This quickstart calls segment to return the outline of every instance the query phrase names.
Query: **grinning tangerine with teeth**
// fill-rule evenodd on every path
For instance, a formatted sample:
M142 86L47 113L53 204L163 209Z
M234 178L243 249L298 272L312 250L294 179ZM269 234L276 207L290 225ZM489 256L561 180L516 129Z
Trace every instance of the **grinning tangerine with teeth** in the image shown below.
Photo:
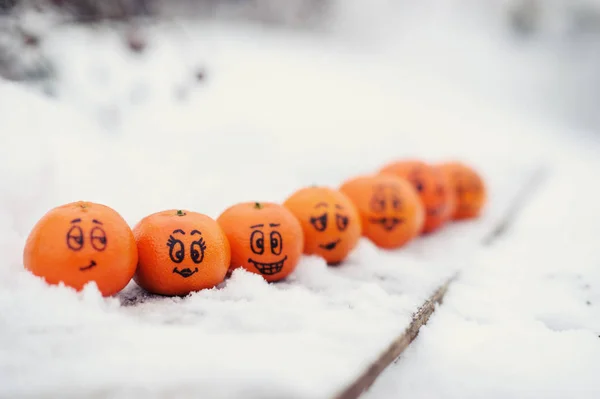
M406 160L389 163L381 169L380 173L385 174L391 174L410 181L415 189L416 189L425 208L426 215L422 233L429 233L438 229L451 219L455 201L455 197L449 181L445 175L439 170L433 166L421 161L413 160Z
M32 230L25 245L23 256L24 267L35 275L44 278L47 283L53 284L61 283L80 291L87 283L94 282L103 296L115 295L126 286L134 275L138 257L137 250L132 231L123 218L113 209L97 203L79 201L63 205L52 209L39 220Z
M265 263L256 261L251 258L248 258L248 262L252 264L261 274L269 276L278 273L280 273L287 259L287 256L283 256L285 257L279 261L270 263Z
M218 217L217 221L225 232L231 246L231 270L241 267L253 273L260 274L266 281L278 281L288 276L296 267L301 257L303 246L303 237L300 223L289 210L279 204L271 203L246 202L234 205L228 208Z
M168 210L150 215L142 219L133 230L139 253L138 267L134 279L139 286L152 293L164 295L185 295L191 292L213 287L224 281L230 261L230 248L226 236L216 221L205 215L195 212L180 210Z
M369 239L376 245L382 248L389 249L399 248L417 236L422 228L425 216L423 207L415 190L408 181L391 175L371 175L353 178L343 183L340 190L352 200L358 210L362 223L362 234Z
M356 246L361 236L361 223L358 211L350 199L340 191L331 188L314 186L300 189L294 193L284 202L284 206L292 212L300 222L303 230L304 238L304 253L308 255L314 254L323 258L330 265L340 264Z

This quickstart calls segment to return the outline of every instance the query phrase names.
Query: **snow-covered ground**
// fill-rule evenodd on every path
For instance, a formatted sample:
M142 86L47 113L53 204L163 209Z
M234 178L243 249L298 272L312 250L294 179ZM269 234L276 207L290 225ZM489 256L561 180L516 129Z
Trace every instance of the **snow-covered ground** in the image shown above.
M578 158L556 163L553 173L534 200L524 211L510 236L491 247L479 250L461 276L450 288L444 302L404 355L382 375L365 397L371 399L391 397L391 392L400 397L423 398L563 398L567 397L596 398L600 396L600 385L596 373L600 366L600 255L596 244L600 239L600 191L595 184L589 184L589 177L598 172L597 145L589 150L578 149ZM564 152L571 152L566 144Z
M416 6L390 18L392 24L356 24L375 16L349 10L327 37L219 24L170 23L148 29L149 51L138 55L127 52L118 34L110 28L87 31L66 27L52 32L44 46L60 73L51 98L34 89L0 80L1 145L0 150L0 248L5 255L0 265L0 397L253 397L328 398L362 371L406 326L413 311L440 283L459 269L463 274L406 356L374 386L369 395L390 398L406 392L419 397L551 396L552 392L598 394L591 372L597 365L597 260L593 250L599 208L592 177L600 167L593 159L599 145L590 136L567 130L545 113L544 95L556 75L545 53L497 40L492 19L459 18L445 6L424 12ZM146 215L164 209L187 208L215 217L233 203L252 200L282 201L299 187L311 184L338 186L347 178L376 170L388 160L411 155L434 161L459 157L480 169L490 188L490 205L481 220L451 225L398 251L380 251L364 239L346 264L333 269L318 259L305 257L289 281L268 285L257 276L238 271L220 287L177 299L147 297L133 283L116 298L103 299L93 287L79 294L63 287L49 287L22 270L22 246L32 226L51 207L81 199L109 204L132 225ZM508 237L483 251L481 241L503 214L516 193L539 166L548 171L548 182ZM205 80L195 81L197 69L204 70Z

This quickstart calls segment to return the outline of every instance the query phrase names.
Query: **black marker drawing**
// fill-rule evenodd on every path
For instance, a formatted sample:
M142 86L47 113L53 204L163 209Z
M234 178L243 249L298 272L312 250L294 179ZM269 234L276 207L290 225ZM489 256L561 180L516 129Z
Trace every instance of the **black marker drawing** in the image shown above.
M330 242L326 244L319 244L319 247L326 250L333 250L341 241L341 239L337 239L337 240Z
M425 189L425 184L423 183L421 175L422 175L422 171L420 167L415 167L409 174L409 179L413 185L416 190L420 193L424 191Z
M77 218L70 221L71 226L66 235L66 244L69 249L73 251L79 251L83 249L85 245L85 238L84 231L80 224L83 220L81 218ZM106 233L102 227L103 223L98 220L94 219L92 221L95 225L90 232L90 244L95 251L101 252L106 249L107 243ZM79 268L80 271L87 271L92 269L97 266L97 262L92 259L88 265Z
M314 217L310 217L309 221L318 232L323 232L327 230L328 222L328 211L325 211L322 215ZM341 233L347 229L349 222L349 218L345 215L341 213L336 213L331 217L335 216L335 226ZM320 248L329 251L334 250L341 241L339 238L332 241L318 245ZM325 202L320 202L315 205L315 209L323 207L327 208L330 206ZM332 205L338 210L343 211L344 209L341 205L337 204Z
M197 240L192 242L190 252L190 256L193 262L197 264L201 263L204 258L204 252L206 249L206 244L203 238L201 237ZM193 230L191 233L192 236L197 234L201 236L201 232L197 230Z
M251 258L248 259L248 262L254 265L261 274L268 275L273 275L280 272L282 270L284 263L287 259L287 254L282 260L275 262L269 263L265 263L256 261Z
M264 234L261 230L256 230L252 232L250 240L251 242L251 251L258 255L262 255L264 252Z
M265 252L265 235L261 229L264 227L264 224L258 224L249 227L253 230L250 236L250 247L253 253L257 255L263 255ZM285 255L283 259L273 262L262 262L248 257L248 262L255 266L260 273L266 275L272 275L280 272L283 268L284 263L288 259ZM272 230L269 235L269 240L270 252L274 255L280 255L283 249L283 239L278 230ZM272 228L281 226L280 224L270 223L268 226Z
M272 231L270 234L271 248L271 252L275 255L280 255L282 251L283 245L283 241L281 235L278 231Z
M310 222L316 230L321 232L327 229L327 213L325 213L320 216L316 217L312 217L310 218Z
M178 274L184 278L187 278L198 272L199 269L196 267L193 271L189 268L185 268L181 270L179 270L176 266L173 270L173 274L174 273Z
M394 230L397 225L404 223L404 218L392 217L380 217L378 218L372 217L368 220L372 223L379 224L387 231L391 231Z
M384 212L387 206L387 202L384 190L384 186L377 186L372 196L369 204L370 208L373 212L378 213Z
M349 223L349 219L347 216L339 214L336 214L336 224L339 231L343 231L347 228Z
M370 202L370 208L373 213L380 214L384 214L381 216L375 216L368 218L371 223L379 224L387 231L391 231L404 222L404 218L389 215L389 211L396 212L401 211L402 205L401 197L396 188L392 186L379 185L375 187L373 195Z
M173 235L170 235L166 245L169 247L169 256L171 260L175 263L179 263L183 262L185 255L185 250L184 245L182 241L173 237Z
M90 236L90 240L92 245L95 250L100 251L104 251L106 248L107 240L105 231L101 227L95 226L91 231Z
M80 271L84 271L89 270L96 266L98 264L93 260L92 260L89 265L82 267L79 268Z
M67 245L70 249L74 251L78 251L82 249L84 244L83 229L79 226L76 225L71 227L67 233L66 240Z
M175 229L169 237L167 244L169 248L169 256L172 262L179 264L185 260L185 244L179 239L174 236L175 234L186 235L185 231L181 229ZM206 244L203 238L201 236L190 244L190 258L193 263L200 264L204 258L206 248ZM172 272L186 278L198 272L197 266L193 271L189 268L185 268L180 271L176 266ZM191 231L190 236L201 235L202 233L198 230L195 229Z

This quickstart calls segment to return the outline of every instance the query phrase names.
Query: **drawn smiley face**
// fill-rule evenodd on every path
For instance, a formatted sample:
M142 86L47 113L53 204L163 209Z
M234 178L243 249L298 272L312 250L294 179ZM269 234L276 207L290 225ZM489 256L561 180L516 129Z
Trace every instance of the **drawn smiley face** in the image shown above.
M392 185L378 184L374 186L371 199L369 203L369 207L372 213L368 220L373 224L377 224L387 231L392 231L405 221L402 212L402 203L401 194L398 187Z
M340 191L325 187L312 186L300 189L294 193L284 202L284 206L290 210L301 223L304 236L304 253L309 255L315 254L325 259L327 263L331 265L338 264L347 257L350 252L357 244L361 235L361 223L358 211L350 199Z
M170 234L166 244L169 249L169 257L172 262L180 265L187 259L186 266L191 262L195 265L202 263L206 248L206 244L200 231L196 229L192 229L187 240L186 232L183 229L177 228ZM191 267L178 268L176 265L171 273L177 274L183 278L189 278L199 270L196 265L192 271ZM186 246L190 252L186 254Z
M380 171L385 174L392 174L410 181L417 192L425 208L426 216L423 232L428 233L436 230L446 223L451 217L454 207L455 198L450 183L445 174L433 166L421 161L400 161L388 165Z
M332 209L330 213L330 205L325 202L320 202L315 205L315 210L321 214L317 216L311 216L309 220L314 229L318 232L323 232L328 231L328 227L334 227L334 229L329 229L329 231L337 229L337 234L334 233L333 237L325 237L328 241L318 244L318 247L326 251L333 251L342 240L341 235L348 228L349 220L349 216L344 213L344 207L341 205L336 203L331 205Z
M287 259L287 255L282 255L283 246L284 244L282 234L276 229L281 225L278 223L269 223L266 228L264 223L250 226L251 231L250 238L250 248L254 255L248 258L248 262L254 266L261 274L269 276L281 272Z
M217 221L225 233L231 246L231 258L230 271L241 267L252 273L259 274L266 280L270 282L282 280L294 271L302 255L303 241L302 229L299 222L290 211L280 204L265 202L242 202L229 207L218 217Z
M441 164L439 168L447 177L451 183L455 193L456 203L452 217L457 220L477 217L480 213L487 199L486 188L480 175L472 168L464 164L457 162L448 162L450 163Z
M148 215L138 222L133 230L139 254L139 260L134 280L142 288L153 293L163 295L185 295L199 290L213 288L224 280L230 263L230 246L224 232L213 218L201 213L176 209L170 209Z
M434 169L418 167L415 167L410 173L408 177L426 205L426 213L428 217L438 217L446 212L449 205L447 199L449 195L449 188L448 183L444 182L443 177L440 172Z
M79 271L84 272L91 270L98 266L97 259L97 254L106 250L108 244L105 230L103 228L103 223L96 219L91 219L91 226L86 226L87 223L82 221L82 218L76 218L70 221L70 227L66 234L66 244L69 250L85 255L89 256L89 263L79 267Z
M125 287L134 275L138 258L137 250L132 232L128 224L114 209L101 204L85 201L77 201L51 209L36 223L28 238L23 251L23 266L35 275L43 278L49 284L61 283L80 291L87 283L94 282L103 296L113 295Z
M421 230L425 219L424 209L417 193L409 181L388 174L379 174L375 175L357 177L344 182L340 189L352 200L360 215L362 227L362 235L366 237L379 247L387 249L399 248L414 238Z

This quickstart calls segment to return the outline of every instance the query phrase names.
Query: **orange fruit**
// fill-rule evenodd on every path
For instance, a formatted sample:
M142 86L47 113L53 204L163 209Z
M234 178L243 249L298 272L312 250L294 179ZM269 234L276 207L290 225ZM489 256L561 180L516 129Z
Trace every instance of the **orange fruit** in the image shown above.
M203 214L184 210L167 210L146 216L133 229L139 255L138 267L134 280L139 286L152 293L163 295L186 295L191 292L214 287L225 279L230 260L230 247L224 232L215 220Z
M340 263L347 257L351 250L355 248L361 236L361 225L359 213L352 201L342 192L326 187L309 187L298 190L294 193L282 204L293 213L300 222L304 236L304 253L309 255L315 254L325 259L327 263L331 265Z
M234 205L225 210L216 220L223 229L231 245L231 270L241 266L248 271L262 275L268 281L279 281L293 272L301 257L303 249L303 233L300 223L290 211L281 205L273 203L244 202Z
M78 201L54 208L45 214L36 224L28 236L24 249L23 259L24 267L35 275L43 278L50 284L62 283L79 291L89 282L94 282L103 296L114 295L123 289L130 281L135 272L138 256L134 238L131 229L123 218L114 210L107 206L90 202Z
M363 235L368 238L377 246L387 249L399 248L417 236L421 230L424 222L424 209L415 190L408 181L389 175L373 175L353 178L343 183L340 190L350 198L358 209L361 219Z
M452 217L455 220L474 218L479 216L487 200L487 192L486 187L482 178L474 169L469 166L459 162L448 162L439 165L440 170L444 173L449 180L455 193L456 203Z
M391 174L409 180L417 191L425 208L426 215L422 233L429 233L438 229L451 219L455 201L454 194L449 181L445 175L438 169L422 161L409 160L390 163L382 168L380 173Z

